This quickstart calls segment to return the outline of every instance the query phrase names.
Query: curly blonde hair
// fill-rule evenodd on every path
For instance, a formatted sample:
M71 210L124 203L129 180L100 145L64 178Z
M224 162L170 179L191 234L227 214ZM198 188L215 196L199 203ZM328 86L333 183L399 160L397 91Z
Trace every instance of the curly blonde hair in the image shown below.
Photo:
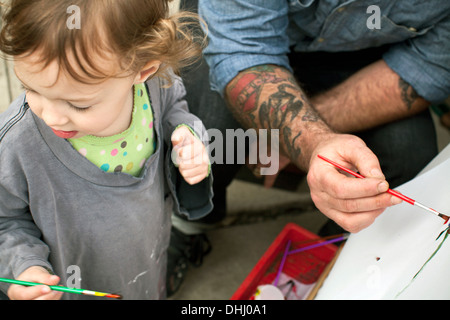
M45 67L56 60L62 69L75 79L85 83L117 76L124 72L138 72L150 61L156 60L161 62L161 66L156 75L170 79L171 70L176 73L181 69L195 62L200 56L206 40L204 33L200 32L198 15L184 11L169 16L169 0L18 0L11 0L3 19L3 25L0 35L0 50L8 56L18 59L38 52ZM103 70L94 63L94 57L111 58L111 54L118 59L117 70ZM67 23L69 17L68 8L74 5L79 8L81 23L79 28L68 28ZM75 61L77 69L72 65Z

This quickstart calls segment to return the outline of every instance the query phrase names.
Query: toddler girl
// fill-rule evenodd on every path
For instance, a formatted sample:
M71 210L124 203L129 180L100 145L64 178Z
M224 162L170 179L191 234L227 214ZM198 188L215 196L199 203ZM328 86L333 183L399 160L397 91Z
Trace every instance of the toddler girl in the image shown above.
M169 242L171 213L183 214L192 219L204 216L212 209L208 154L200 138L206 136L198 119L187 111L187 103L183 100L184 88L176 72L201 54L201 46L189 32L193 16L184 12L168 17L168 0L34 0L13 0L4 18L0 39L0 50L14 59L14 69L25 90L0 117L0 277L121 294L126 299L159 299L165 297L166 250ZM0 288L12 299L81 299L89 296L55 292L46 286L27 287L2 284Z

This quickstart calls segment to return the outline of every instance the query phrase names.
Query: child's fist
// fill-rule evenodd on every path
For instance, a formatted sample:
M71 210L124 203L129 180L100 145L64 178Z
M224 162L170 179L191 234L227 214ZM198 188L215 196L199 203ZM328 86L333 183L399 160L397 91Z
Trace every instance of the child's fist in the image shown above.
M176 166L178 166L180 173L187 182L192 185L198 183L208 176L209 170L209 159L207 151L203 143L196 137L193 134L187 126L179 126L173 133L171 139L173 147L172 156L172 160Z
M19 280L40 283L46 284L46 285L26 286L16 285L14 284L10 286L7 293L9 298L12 300L59 300L64 292L52 291L47 285L57 285L61 279L55 275L51 275L48 271L41 267L37 266L34 266L27 269L16 278Z

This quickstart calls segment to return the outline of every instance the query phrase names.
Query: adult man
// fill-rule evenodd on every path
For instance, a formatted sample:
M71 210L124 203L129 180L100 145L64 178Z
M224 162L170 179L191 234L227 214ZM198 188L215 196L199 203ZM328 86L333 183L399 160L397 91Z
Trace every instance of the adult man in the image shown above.
M348 141L365 150L355 138L333 134L316 114L311 104L331 128L339 132L360 132L382 161L383 172L389 173L389 181L396 176L395 171L400 172L396 185L413 177L434 155L433 143L434 135L427 109L430 102L437 102L445 99L450 91L450 4L439 1L381 1L375 7L368 1L287 1L241 0L229 1L199 0L199 11L209 27L209 44L204 53L211 69L210 78L213 88L223 94L234 116L247 128L279 128L282 149L299 168L309 171L308 180L315 203L321 211L346 229L355 232L368 225L390 200L374 188L379 181L354 181L354 189L344 186L353 182L342 176L330 176L331 169L314 156L319 152L329 152L332 158L352 164L369 177L383 177L369 171L378 169L374 156L352 151L350 146L342 143ZM391 167L391 162L405 157L416 164L411 168ZM384 140L369 141L379 131L390 132ZM293 78L293 73L304 84L303 91ZM405 136L413 135L419 131L414 141L405 141ZM380 154L386 149L398 149L396 154L391 150L387 156ZM378 13L379 24L371 23ZM345 213L362 211L369 214L351 214ZM418 153L418 145L427 151ZM318 69L319 65L327 65L326 69ZM334 192L339 187L345 191Z
M199 12L208 26L209 44L204 53L209 66L212 88L223 96L231 113L244 128L279 129L281 151L297 166L307 172L312 198L319 210L346 230L356 232L370 225L385 208L399 202L384 192L388 187L386 180L394 187L414 177L436 154L435 132L428 109L429 104L444 100L450 92L450 2L409 0L390 1L380 0L375 7L371 1L359 0L348 1L282 0L199 0ZM202 118L207 128L224 126L225 117L217 117L217 112L226 113L223 102L218 108L214 101L204 106L197 100L189 103L191 110ZM360 171L368 179L354 179L346 177L316 157L318 153ZM212 219L223 206L219 205L208 219ZM369 148L356 136L342 133L355 133L365 141ZM192 90L187 80L188 95ZM228 180L233 176L225 173Z

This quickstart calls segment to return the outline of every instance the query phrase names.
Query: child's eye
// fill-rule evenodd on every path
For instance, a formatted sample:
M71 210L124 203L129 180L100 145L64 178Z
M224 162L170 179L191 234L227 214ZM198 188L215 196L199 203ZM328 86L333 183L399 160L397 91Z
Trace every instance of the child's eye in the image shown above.
M89 106L79 107L74 105L71 103L67 101L67 104L73 109L79 112L83 112L88 110L91 107ZM37 93L37 92L27 87L23 84L21 84L21 88L27 92L33 93Z
M91 108L90 106L80 107L76 106L69 102L67 102L70 107L78 112L83 112L87 111L90 107Z

